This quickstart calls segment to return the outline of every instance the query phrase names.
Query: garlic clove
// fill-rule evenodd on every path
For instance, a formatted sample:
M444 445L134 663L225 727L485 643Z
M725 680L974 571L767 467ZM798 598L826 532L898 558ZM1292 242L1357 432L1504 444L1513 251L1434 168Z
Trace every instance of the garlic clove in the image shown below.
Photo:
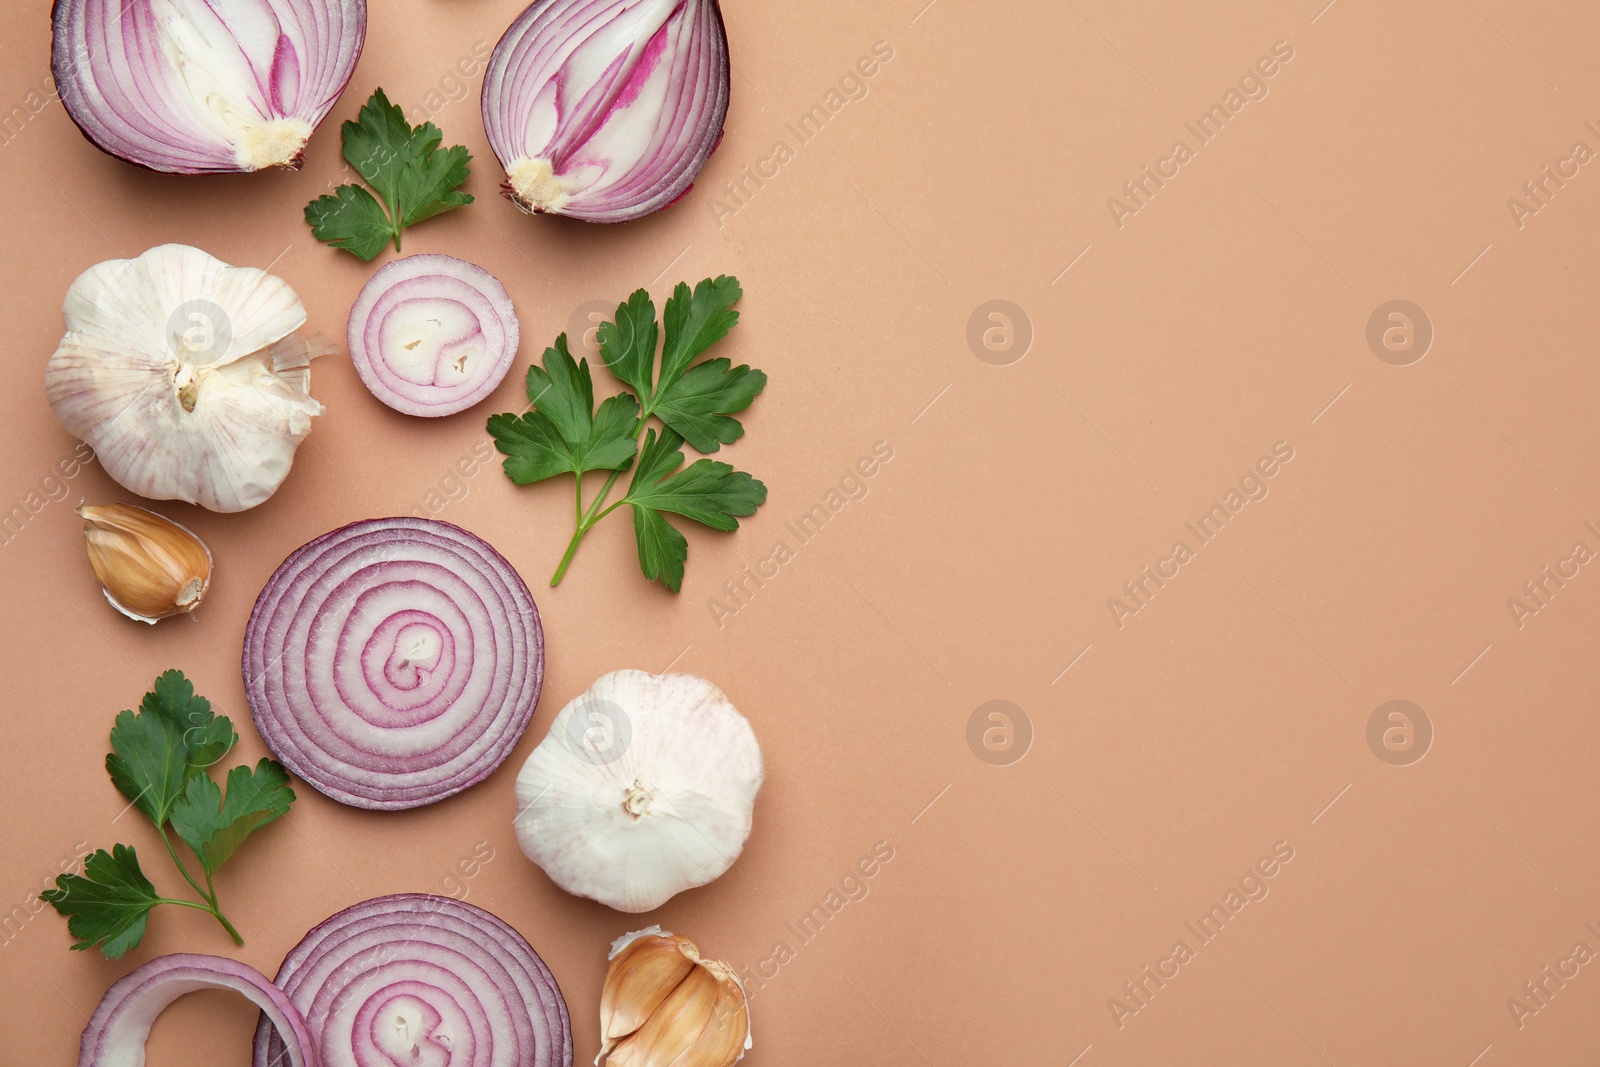
M171 244L152 248L135 259L106 261L89 268L70 286L62 309L67 331L45 369L46 396L65 429L89 443L106 473L131 491L148 498L185 500L218 512L239 512L264 502L287 477L295 451L324 407L309 395L309 360L336 350L325 338L296 336L307 315L296 293L284 281L262 270L229 266L195 247Z
M649 935L636 938L613 957L602 992L600 1012L603 1046L602 1055L618 1040L637 1031L666 997L692 970L695 963L681 949L677 939L669 935Z
M209 587L213 558L204 543L187 528L143 508L125 504L78 507L77 514L85 520L84 531L89 561L111 605L129 618L151 624L163 618L191 611L200 604Z
M609 1067L732 1067L752 1045L746 996L734 970L723 962L703 959L693 941L653 927L618 940L613 949L605 987L610 990L619 975L629 971L629 991L641 1000L629 1006L630 1015L644 1017L638 1027L616 1041L612 1036L620 1022L615 1004L609 1018L602 995L602 1028L606 1044L596 1062L609 1054ZM671 955L677 955L689 968L660 968L657 963ZM645 981L645 971L653 972L655 982ZM653 1006L641 1011L646 1001Z

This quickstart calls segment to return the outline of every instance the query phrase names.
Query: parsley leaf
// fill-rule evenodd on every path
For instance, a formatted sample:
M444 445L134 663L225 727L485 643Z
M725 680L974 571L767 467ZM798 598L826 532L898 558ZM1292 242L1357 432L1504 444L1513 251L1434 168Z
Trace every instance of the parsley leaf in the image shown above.
M695 358L727 334L738 321L739 313L730 306L742 297L742 290L736 278L726 276L700 281L691 294L688 284L679 282L667 303L664 316L665 340L657 389L663 391L681 376Z
M474 203L474 197L457 189L469 176L470 151L460 144L441 151L442 133L431 121L414 128L406 122L403 111L378 88L360 110L356 121L345 121L342 130L344 156L377 195L353 184L341 185L334 194L320 196L304 209L315 238L351 252L366 262L376 257L392 238L399 252L402 229L450 209Z
M370 262L393 240L399 239L384 209L368 190L359 186L348 184L338 187L333 195L323 195L305 207L305 218L312 227L314 236L334 247L350 251L365 262Z
M652 412L699 452L710 453L739 439L745 433L741 423L729 415L746 410L766 385L766 374L747 365L732 366L730 360L718 357L695 365L656 397Z
M210 776L203 775L193 778L173 810L171 822L177 834L198 856L206 873L211 876L233 853L249 834L285 814L295 798L285 769L274 760L262 758L253 770L247 766L236 766L228 773L226 799Z
M159 676L137 711L120 711L110 735L113 751L106 756L105 766L116 788L151 821L179 872L202 902L162 897L141 871L134 848L118 843L110 853L100 849L86 859L84 874L64 874L41 897L66 918L77 950L99 945L107 957L116 958L139 945L151 910L159 904L176 904L210 912L240 946L244 941L219 908L213 877L249 834L284 815L295 798L285 769L272 759L261 759L254 768L238 765L228 773L226 797L211 777L208 769L221 760L238 740L230 719L215 714L182 673L172 669ZM169 825L200 859L205 885L201 885L181 859L168 832Z
M613 374L647 402L653 394L652 378L659 333L654 305L645 289L640 288L618 306L615 321L601 323L597 330L596 336L602 358Z
M623 470L633 458L639 408L634 396L623 394L607 398L595 412L592 380L587 361L574 362L564 332L543 356L544 367L529 366L526 391L535 409L519 416L507 414L491 416L487 426L499 450L508 457L502 466L516 484L528 484L564 473L582 474L590 470Z
M732 416L747 409L766 386L766 374L720 356L696 362L739 321L733 305L743 294L737 279L723 275L690 286L678 283L659 323L649 292L640 288L618 305L614 320L600 324L597 334L601 358L616 379L632 390L604 399L596 413L588 361L573 362L564 333L528 373L528 393L534 410L523 415L497 414L487 421L507 474L516 484L528 484L569 472L578 476L575 532L550 584L559 585L578 546L590 528L624 503L632 508L641 572L675 592L680 590L689 546L685 537L665 516L671 513L719 530L733 530L767 499L764 484L724 463L699 458L683 470L685 441L704 454L740 439L745 428ZM612 471L598 495L585 507L581 475L590 470ZM624 499L606 504L614 485L631 464L635 469ZM653 417L662 423L660 430L648 424Z
M730 531L738 528L737 518L751 515L767 499L766 485L722 462L701 458L683 469L682 439L669 429L658 436L653 428L648 433L628 492L622 502L632 506L641 568L646 576L660 581L675 593L680 589L688 541L659 513L670 512L719 530Z
M118 790L158 826L164 824L190 781L222 758L238 739L229 719L212 714L209 701L195 695L193 686L181 672L173 670L160 676L142 702L140 712L124 711L119 714L110 735L113 752L106 757L106 768Z
M153 885L141 872L134 847L116 844L111 854L99 849L85 859L85 875L63 874L56 879L56 888L43 891L39 896L68 918L69 933L79 940L70 947L75 950L84 950L100 944L105 957L116 959L139 945L145 932L150 910L162 902Z

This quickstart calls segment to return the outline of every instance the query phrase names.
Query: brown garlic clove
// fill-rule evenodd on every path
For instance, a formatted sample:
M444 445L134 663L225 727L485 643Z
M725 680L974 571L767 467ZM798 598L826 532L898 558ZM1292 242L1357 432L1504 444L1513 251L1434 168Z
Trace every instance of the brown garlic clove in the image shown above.
M614 944L601 1003L602 1051L596 1062L609 1055L609 1067L732 1067L751 1045L747 998L731 966L702 958L693 942L654 927L625 937Z
M89 560L110 604L129 618L151 624L162 618L191 611L199 605L208 590L212 567L212 555L198 537L184 527L143 508L125 504L78 507L77 514L85 520L84 530Z

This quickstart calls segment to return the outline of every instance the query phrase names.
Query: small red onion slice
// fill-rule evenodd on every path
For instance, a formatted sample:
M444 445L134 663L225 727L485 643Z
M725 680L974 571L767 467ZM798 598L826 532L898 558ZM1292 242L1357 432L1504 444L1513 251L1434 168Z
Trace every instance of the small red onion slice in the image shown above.
M296 1005L266 977L245 964L228 958L199 954L169 954L154 959L125 975L107 990L83 1033L78 1067L144 1067L146 1039L157 1016L176 999L188 993L210 988L238 992L263 1009L260 1029L271 1035L279 1058L272 1062L278 1067L321 1067L310 1030Z
M88 139L108 154L156 171L187 174L250 171L275 166L297 167L307 139L332 107L351 76L361 52L366 28L366 0L56 0L53 12L52 71L63 106Z
M441 895L401 894L371 899L340 912L318 925L286 956L275 981L303 1015L325 1067L570 1067L573 1058L568 1009L552 974L526 940L505 922L477 907ZM264 1018L254 1040L254 1067L279 1067L285 1044Z
M352 309L348 329L349 352L361 379L378 399L396 411L419 416L444 416L462 411L481 401L499 385L512 365L520 338L519 324L508 292L494 276L478 266L444 254L421 254L392 261L375 273L363 288Z
M529 590L509 563L484 540L451 524L432 519L388 518L358 522L322 535L291 554L269 580L257 600L245 636L242 675L255 722L270 749L293 773L336 801L371 809L403 809L436 802L484 779L507 757L531 718L543 681L543 640L538 611Z
M486 66L482 103L487 138L507 175L506 195L522 208L604 223L632 220L672 204L686 192L719 142L730 96L730 70L726 34L717 0L535 0L504 33Z

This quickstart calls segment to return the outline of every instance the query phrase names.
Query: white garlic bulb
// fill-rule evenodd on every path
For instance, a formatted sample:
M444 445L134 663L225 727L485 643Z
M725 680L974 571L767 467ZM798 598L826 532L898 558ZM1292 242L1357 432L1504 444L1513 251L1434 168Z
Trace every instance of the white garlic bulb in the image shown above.
M527 760L517 780L515 828L522 848L561 888L626 912L651 911L682 890L706 884L724 873L739 855L750 832L754 802L763 780L763 758L750 725L717 686L686 674L652 675L636 669L607 673L557 714L548 734Z
M288 284L262 270L230 266L195 248L171 243L153 248L133 260L108 260L88 269L70 286L63 309L67 331L46 369L46 396L65 429L89 443L106 472L128 489L148 498L184 500L220 512L240 512L267 500L287 476L296 449L324 407L309 395L309 360L334 350L325 340L293 335L307 321L304 307Z

